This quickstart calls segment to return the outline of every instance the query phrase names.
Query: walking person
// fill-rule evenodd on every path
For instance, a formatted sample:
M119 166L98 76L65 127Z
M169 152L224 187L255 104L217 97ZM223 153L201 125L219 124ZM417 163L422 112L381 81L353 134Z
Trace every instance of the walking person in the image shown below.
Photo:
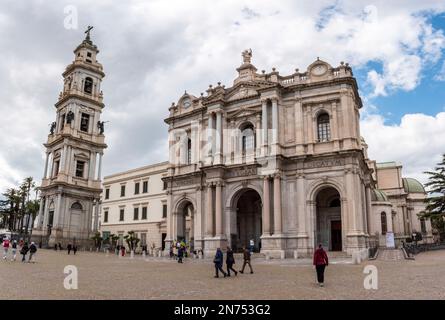
M250 254L252 254L254 249L254 239L252 239L250 240L250 244L249 251L250 249Z
M26 256L29 250L28 244L29 243L25 242L20 251L20 253L22 256L22 261L23 263L26 262Z
M67 246L68 255L69 255L72 249L72 245L69 243Z
M33 257L37 251L37 248L34 242L31 242L31 244L29 248L30 255L29 256L28 263L34 262L33 263L35 262L31 260L34 258Z
M230 270L232 270L235 274L236 277L237 275L237 271L233 269L233 264L235 264L234 254L232 249L229 247L227 247L226 260L227 270L227 274L229 278L230 276Z
M11 261L16 261L17 249L17 240L14 240L12 244L12 256Z
M183 263L182 258L183 260L184 253L184 249L181 245L178 249L178 263Z
M217 248L217 250L214 258L215 270L215 278L219 278L219 271L223 273L224 277L224 279L227 275L222 268L223 264L223 254L220 248Z
M3 242L2 246L3 244L3 259L6 260L7 258L8 253L10 245L10 242L8 238L6 238L8 237L4 238Z
M250 269L250 273L252 274L254 273L251 264L251 254L249 250L245 247L243 247L243 266L241 270L239 272L243 274L245 269L246 265L248 265Z
M319 244L318 249L314 252L313 263L316 269L317 276L317 280L320 287L324 287L324 275L325 267L328 266L328 257L325 251L322 246L322 244Z
M74 246L72 247L74 255L76 255L77 250L78 250L76 245L72 245Z

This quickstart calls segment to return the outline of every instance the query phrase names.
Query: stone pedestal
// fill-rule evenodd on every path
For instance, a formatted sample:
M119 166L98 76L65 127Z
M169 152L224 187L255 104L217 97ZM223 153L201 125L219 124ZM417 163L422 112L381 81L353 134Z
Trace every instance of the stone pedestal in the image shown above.
M224 251L226 250L227 246L227 239L223 236L220 236L216 237L210 237L204 238L204 253L206 257L212 257L216 254L216 249L219 248Z
M346 235L346 238L347 242L344 246L343 251L346 251L348 255L352 256L354 252L359 251L366 250L367 248L367 236L362 232L351 232Z
M268 236L263 235L262 237L261 235L261 253L274 259L283 259L286 257L285 246L285 242L286 240L283 235L274 235Z

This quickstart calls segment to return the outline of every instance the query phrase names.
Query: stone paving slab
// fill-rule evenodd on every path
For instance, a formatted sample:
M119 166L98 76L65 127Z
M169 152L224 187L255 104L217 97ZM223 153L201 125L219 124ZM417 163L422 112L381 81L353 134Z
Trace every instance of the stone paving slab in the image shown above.
M252 261L255 274L240 274L236 277L213 279L214 267L211 261L186 259L182 265L167 258L150 258L146 261L140 258L119 258L113 254L107 257L102 253L79 252L76 256L50 250L39 250L34 264L0 260L0 299L190 299L194 300L205 299L335 299L445 299L445 278L443 274L445 267L445 251L433 251L419 254L414 261L371 261L356 265L349 263L331 263L327 269L325 287L321 288L316 285L314 268L306 261L284 260ZM363 286L364 276L364 267L369 264L375 265L378 271L379 283L379 290L366 290ZM77 267L79 276L79 288L75 290L66 290L63 285L65 276L63 272L65 265L73 265ZM235 268L240 268L241 262L237 261Z

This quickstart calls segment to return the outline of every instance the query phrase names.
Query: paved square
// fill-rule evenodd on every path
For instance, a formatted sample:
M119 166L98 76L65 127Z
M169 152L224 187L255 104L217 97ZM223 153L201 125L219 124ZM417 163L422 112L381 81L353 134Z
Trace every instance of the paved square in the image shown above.
M253 259L254 274L240 274L236 277L213 279L214 269L211 260L198 260L186 259L183 265L167 258L151 258L147 261L138 256L133 259L127 257L119 258L111 253L108 257L102 253L79 252L76 256L44 249L38 251L37 262L33 264L0 260L1 287L0 298L5 299L266 299L429 299L445 299L445 278L443 274L445 267L445 251L428 252L418 255L415 261L369 261L359 265L354 265L340 259L334 259L326 272L326 286L320 289L315 283L315 273L309 260L275 260ZM365 290L363 284L364 277L363 270L366 264L374 264L379 270L379 290ZM62 284L65 276L63 272L65 265L75 265L78 269L78 290L66 290ZM238 259L235 266L238 270L242 261Z

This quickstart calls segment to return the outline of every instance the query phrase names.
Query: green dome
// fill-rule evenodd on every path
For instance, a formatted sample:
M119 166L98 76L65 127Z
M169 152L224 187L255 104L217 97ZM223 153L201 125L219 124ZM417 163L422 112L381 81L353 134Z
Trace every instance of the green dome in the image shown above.
M371 200L374 201L385 202L389 201L387 196L386 193L381 190L377 189L373 189L371 195Z
M411 178L403 178L402 181L403 181L403 185L405 192L410 193L425 193L425 190L423 186L418 180Z

